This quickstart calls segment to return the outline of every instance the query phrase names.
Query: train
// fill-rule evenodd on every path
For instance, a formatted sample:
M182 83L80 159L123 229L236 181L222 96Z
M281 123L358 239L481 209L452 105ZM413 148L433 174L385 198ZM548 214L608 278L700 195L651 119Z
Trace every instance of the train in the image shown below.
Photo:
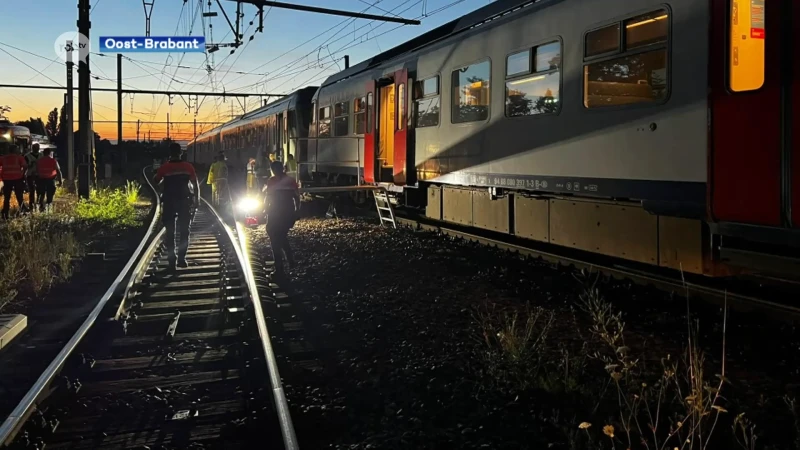
M244 165L248 157L285 159L289 152L297 157L299 178L304 185L342 185L371 184L385 186L400 207L415 209L434 221L442 221L641 264L713 277L754 273L798 276L800 269L800 115L793 110L800 104L800 59L795 41L800 23L800 5L785 0L651 0L498 0L331 76L317 87L308 87L203 134L188 145L189 159L207 165L218 151L233 152L235 163Z
M20 152L23 153L29 149L32 144L32 136L29 129L26 127L15 125L8 120L2 119L0 122L0 154L5 153L10 145L16 145L20 148Z

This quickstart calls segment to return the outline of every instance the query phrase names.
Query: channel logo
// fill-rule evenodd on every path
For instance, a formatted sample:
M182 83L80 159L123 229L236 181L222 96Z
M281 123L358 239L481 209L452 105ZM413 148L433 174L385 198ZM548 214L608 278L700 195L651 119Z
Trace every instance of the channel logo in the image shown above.
M167 37L99 37L100 52L117 53L145 53L168 52L192 52L203 53L205 50L205 38L202 36L191 36L181 37L177 36Z
M63 33L57 37L54 43L54 50L59 59L65 62L69 60L68 55L71 55L73 63L77 64L80 62L88 63L88 57L91 51L90 40L84 35L74 31Z

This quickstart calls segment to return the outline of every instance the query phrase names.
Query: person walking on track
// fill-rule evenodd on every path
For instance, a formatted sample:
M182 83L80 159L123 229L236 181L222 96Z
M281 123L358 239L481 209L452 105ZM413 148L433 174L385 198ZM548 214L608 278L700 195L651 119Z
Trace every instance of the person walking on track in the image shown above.
M31 151L25 154L26 163L28 168L26 175L27 187L29 194L29 200L30 210L34 211L36 203L36 199L38 191L37 186L38 177L37 176L37 161L40 157L40 147L39 143L34 143L32 146Z
M188 249L191 218L192 210L194 205L199 205L199 186L195 170L192 164L181 159L182 150L180 144L174 143L170 147L170 156L169 161L160 166L155 176L156 183L164 182L161 197L163 204L162 220L166 229L165 243L168 255L169 269L173 270L176 266L187 267L186 256ZM176 220L178 230L179 244L176 256ZM194 187L194 194L190 190L189 185L190 181Z
M264 189L266 193L267 217L266 230L270 240L276 272L281 276L284 272L284 256L288 265L294 265L294 260L288 238L288 233L295 223L300 207L300 200L299 189L295 180L285 174L283 162L275 161L271 165L272 177L268 180Z
M36 160L35 171L37 177L36 186L40 213L45 211L45 209L50 210L56 189L56 179L58 179L58 185L62 185L63 179L59 164L53 156L51 148L46 148L42 156ZM45 197L46 199L46 207L45 204Z
M215 208L220 205L221 198L227 194L228 169L225 160L224 154L220 153L215 158L215 162L211 165L207 179L207 184L212 185L212 203Z
M3 198L2 219L9 219L10 199L13 191L15 195L19 210L24 209L24 200L23 193L25 180L24 176L27 169L27 165L24 157L19 154L19 148L15 145L11 145L8 153L0 157L0 176L3 182Z

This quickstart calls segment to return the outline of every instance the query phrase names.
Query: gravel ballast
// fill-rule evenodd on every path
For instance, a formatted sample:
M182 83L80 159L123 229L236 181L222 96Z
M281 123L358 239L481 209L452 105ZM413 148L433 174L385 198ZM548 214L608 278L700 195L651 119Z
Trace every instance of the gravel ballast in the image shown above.
M289 373L282 373L300 443L305 448L378 449L445 448L540 449L603 448L627 448L603 426L619 420L616 391L610 385L607 345L592 331L593 319L578 306L587 285L572 268L560 268L495 249L430 233L379 228L375 220L360 218L330 219L306 218L298 221L290 236L298 263L286 289L292 302L305 302L302 320L311 331L322 371L293 366ZM784 397L796 393L800 355L794 330L783 325L761 322L754 316L728 312L725 378L731 380L722 390L726 399L716 435L720 440L707 448L735 448L731 433L734 416L742 411L759 426L759 441L767 448L791 448L795 418ZM686 299L628 282L603 280L596 287L622 315L626 352L636 357L638 378L659 382L662 359L678 360L687 347ZM486 332L486 317L503 317L498 311L520 310L534 307L549 330L534 352L523 353L524 361L512 361L497 343L504 337ZM720 308L689 302L700 325L699 341L704 345L709 383L715 385L722 361L722 315ZM254 253L268 254L268 240L262 226L248 231ZM544 360L528 380L519 380L519 367L531 367L530 359ZM586 400L603 397L600 409ZM598 443L587 448L586 439Z

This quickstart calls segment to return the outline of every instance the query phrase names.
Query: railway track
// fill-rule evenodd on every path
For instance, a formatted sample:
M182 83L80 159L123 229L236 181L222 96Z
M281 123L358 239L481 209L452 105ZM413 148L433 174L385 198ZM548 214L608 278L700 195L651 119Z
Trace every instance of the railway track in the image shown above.
M131 260L112 286L85 322L0 428L0 446L8 448L37 449L172 448L298 448L281 383L248 254L242 251L245 236L228 226L216 211L203 201L194 218L187 260L189 267L168 272L163 243L164 229L152 236L140 256Z

